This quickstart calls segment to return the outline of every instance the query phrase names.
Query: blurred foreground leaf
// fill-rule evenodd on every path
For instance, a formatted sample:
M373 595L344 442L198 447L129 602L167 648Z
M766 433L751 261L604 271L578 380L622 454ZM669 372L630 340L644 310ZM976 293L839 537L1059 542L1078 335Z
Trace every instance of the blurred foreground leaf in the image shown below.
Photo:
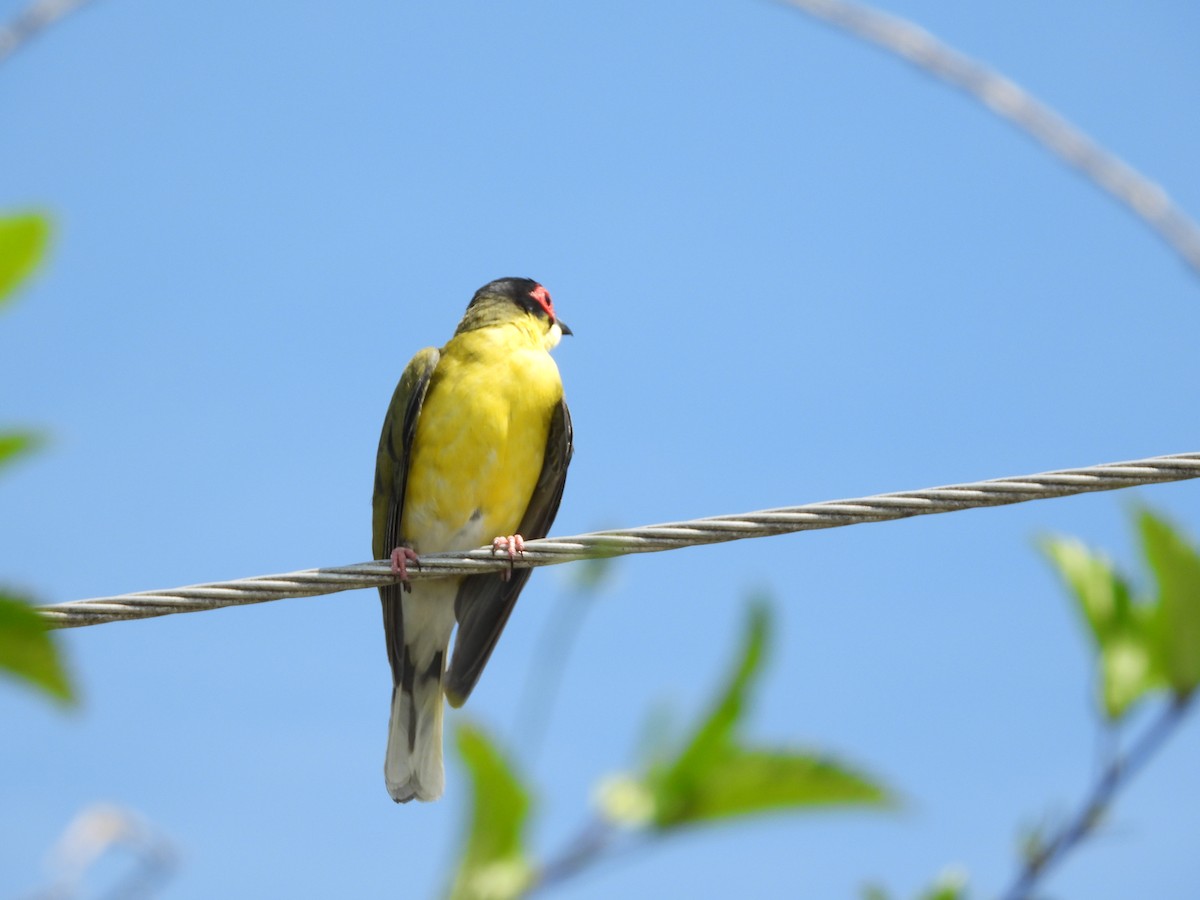
M968 877L966 871L956 867L950 867L938 875L931 886L918 895L918 900L965 900L968 896ZM880 885L870 884L863 887L862 900L891 900L892 895Z
M1041 544L1074 594L1098 644L1103 682L1103 698L1110 728L1107 758L1086 798L1074 813L1056 824L1049 822L1025 829L1018 841L1022 865L1003 897L1022 898L1041 896L1040 883L1046 874L1094 834L1111 813L1117 795L1148 762L1188 713L1193 691L1200 682L1200 554L1172 525L1149 509L1136 510L1136 524L1143 555L1157 585L1155 594L1135 603L1127 582L1106 559L1073 540L1051 539ZM1118 720L1141 696L1168 688L1173 695L1133 740L1119 740Z
M0 305L4 302L26 277L31 274L43 256L50 232L49 220L38 214L28 213L0 218Z
M498 749L480 728L464 723L457 728L458 750L468 770L472 786L471 817L465 845L450 892L452 898L487 898L493 900L516 897L531 883L532 869L524 848L524 830L531 805L530 794Z
M64 703L74 703L74 693L54 643L44 621L31 605L10 595L0 593L0 668L24 680Z
M886 790L863 775L852 771L832 759L796 752L761 750L744 750L731 748L729 753L716 761L711 771L693 782L693 789L685 804L677 807L669 815L659 814L658 823L660 827L678 823L720 819L775 810L851 805L889 805L891 801Z
M1128 584L1105 556L1093 552L1077 539L1052 537L1041 540L1040 545L1072 592L1091 630L1099 656L1100 668L1100 700L1109 720L1119 720L1138 700L1160 683L1155 661L1156 654L1149 638L1153 607L1133 602Z
M43 619L26 601L0 591L0 669L14 675L64 703L74 703L75 696L55 645ZM50 231L48 219L36 214L0 217L0 306L25 277L30 274L41 259ZM0 432L0 469L37 447L39 436L28 432Z
M616 821L639 825L639 819L660 829L769 811L845 805L882 806L893 802L885 788L825 755L745 745L737 739L737 729L744 717L749 693L760 672L771 622L767 602L760 600L752 604L737 664L719 691L708 715L703 719L688 742L672 761L652 766L644 779L625 777L612 780L600 799L606 815Z
M951 867L941 873L930 887L920 895L920 900L965 900L968 896L968 877L966 871L955 867Z
M1154 574L1158 590L1157 617L1155 632L1158 661L1167 681L1177 694L1187 697L1200 683L1200 554L1172 524L1147 509L1138 512L1138 526L1143 552Z
M707 717L703 720L686 746L673 763L665 768L655 780L660 815L692 792L696 780L706 778L716 764L729 755L735 727L742 717L747 692L761 664L770 619L769 608L760 600L751 604L742 647L737 664L727 682L718 695Z
M21 456L26 454L37 448L41 443L40 436L32 432L8 432L0 434L0 469Z

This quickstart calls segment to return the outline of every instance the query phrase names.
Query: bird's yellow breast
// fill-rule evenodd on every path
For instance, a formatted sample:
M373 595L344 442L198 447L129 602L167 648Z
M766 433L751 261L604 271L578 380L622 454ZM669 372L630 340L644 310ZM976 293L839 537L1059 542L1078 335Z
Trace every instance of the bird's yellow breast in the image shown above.
M542 468L551 415L563 397L559 371L546 349L544 338L523 323L507 323L457 334L445 347L431 380L414 436L403 518L404 537L420 553L473 548L517 531Z

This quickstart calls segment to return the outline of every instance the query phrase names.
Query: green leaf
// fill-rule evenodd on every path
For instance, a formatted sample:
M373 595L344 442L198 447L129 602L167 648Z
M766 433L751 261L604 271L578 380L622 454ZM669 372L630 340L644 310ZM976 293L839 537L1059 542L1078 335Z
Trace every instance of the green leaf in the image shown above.
M1039 544L1073 592L1099 646L1103 645L1108 638L1125 630L1131 617L1132 605L1128 586L1106 557L1091 552L1081 541L1071 538L1048 537L1041 540Z
M27 454L37 448L42 442L41 437L33 432L9 432L0 434L0 468L1 468L23 455Z
M965 900L968 896L968 878L966 872L956 867L950 867L939 874L931 886L918 895L918 900ZM890 896L882 886L875 884L867 884L862 891L862 900L889 900Z
M43 255L50 233L49 220L38 214L30 213L0 218L0 302L7 297L33 272Z
M969 880L966 871L956 867L949 867L940 874L929 888L920 895L919 900L966 900L968 893L968 884Z
M748 620L737 662L721 686L710 709L676 757L653 766L644 778L625 776L610 780L599 794L600 807L607 820L628 825L668 829L687 824L768 812L838 805L877 806L893 802L885 789L866 777L829 758L820 755L744 746L737 736L751 690L760 673L771 622L767 601L760 599L750 605Z
M835 806L889 806L895 804L887 790L869 778L828 757L800 753L754 749L731 749L718 763L693 782L686 804L660 811L655 824L661 828L691 822L723 819L764 812Z
M1158 602L1156 626L1158 661L1167 681L1177 694L1188 695L1200 684L1200 554L1171 524L1148 509L1141 509L1138 515L1138 526L1144 554L1154 574L1158 589Z
M1150 629L1141 627L1142 635L1111 639L1100 651L1101 685L1101 701L1106 715L1112 721L1119 720L1139 701L1149 693L1161 686L1162 679L1156 665L1155 654L1145 634Z
M674 769L681 771L703 766L706 762L722 752L729 742L736 726L741 720L748 692L762 665L766 640L770 626L770 609L763 599L751 603L741 651L738 662L708 715L698 728L689 744L677 761Z
M73 703L76 698L55 644L43 619L29 603L10 595L0 594L0 668L24 680L64 703Z
M729 755L734 728L741 718L748 690L761 665L770 619L769 607L761 599L751 604L746 632L738 662L709 712L676 760L653 771L647 780L655 797L655 820L660 825L677 821L689 805L698 784L707 780L717 763Z
M457 747L471 778L472 792L471 817L464 848L450 892L451 898L484 898L502 900L521 894L531 883L533 871L524 850L524 831L531 804L530 794L499 750L480 728L463 722L457 729Z
M630 828L642 828L654 823L657 799L650 783L646 780L630 774L619 774L606 777L596 788L594 799L604 821Z
M1040 546L1070 589L1091 631L1099 655L1100 673L1100 703L1110 720L1118 720L1141 698L1161 682L1155 664L1155 652L1149 637L1149 608L1133 602L1128 584L1104 555L1094 553L1076 539L1051 537L1040 540Z

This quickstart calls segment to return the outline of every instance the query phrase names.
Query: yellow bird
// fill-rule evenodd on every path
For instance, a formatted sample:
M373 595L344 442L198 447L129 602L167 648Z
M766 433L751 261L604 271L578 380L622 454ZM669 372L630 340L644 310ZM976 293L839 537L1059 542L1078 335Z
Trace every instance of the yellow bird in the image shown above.
M477 290L453 336L442 349L422 349L407 366L394 393L383 426L377 458L373 503L373 558L390 558L398 583L380 588L387 649L393 677L391 712L384 771L389 794L397 802L436 800L443 793L442 696L456 707L464 703L475 686L531 570L408 583L407 567L419 554L472 549L488 543L511 560L523 551L523 539L545 537L558 509L572 452L572 426L557 366L548 352L571 330L558 320L547 289L531 279L504 277ZM459 626L453 657L445 666L450 636L456 621Z

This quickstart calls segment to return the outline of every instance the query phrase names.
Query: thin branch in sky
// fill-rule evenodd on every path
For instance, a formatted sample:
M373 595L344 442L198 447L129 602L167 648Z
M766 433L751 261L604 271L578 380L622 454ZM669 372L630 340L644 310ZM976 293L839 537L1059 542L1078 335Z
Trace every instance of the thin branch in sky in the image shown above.
M1182 722L1190 708L1190 696L1182 696L1173 700L1125 754L1115 756L1104 769L1087 799L1068 823L1027 858L1015 881L1004 895L1005 900L1029 900L1043 877L1090 836L1108 813L1118 794L1144 766Z
M1031 137L1127 207L1176 252L1193 272L1200 276L1200 226L1171 200L1164 188L1144 176L1119 157L1111 153L1062 116L1007 77L961 53L909 21L868 7L839 0L783 0L786 4L896 54L927 73L963 91Z
M89 2L89 0L36 0L4 26L0 26L0 64L2 64L17 51L46 29L67 15Z

